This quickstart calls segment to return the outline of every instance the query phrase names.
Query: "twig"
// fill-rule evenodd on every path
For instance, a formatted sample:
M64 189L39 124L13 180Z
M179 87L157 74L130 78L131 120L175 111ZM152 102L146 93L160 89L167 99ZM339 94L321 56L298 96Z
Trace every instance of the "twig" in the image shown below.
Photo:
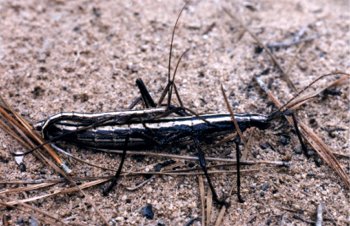
M314 92L300 96L300 97L295 99L291 102L289 103L285 106L287 109L291 109L293 110L297 108L308 101L309 100L318 96L327 89L344 84L348 83L350 75L350 74L335 72L334 74L338 74L342 74L343 76L336 80L330 84L329 84L324 87L319 89ZM333 74L333 73L325 75L333 75ZM324 76L320 76L321 78Z
M317 208L317 213L316 224L314 225L318 226L322 226L323 222L323 215L324 203L320 202Z
M10 124L14 128L9 130L13 132L9 134L17 133L19 135L15 135L14 138L19 137L23 138L23 142L19 142L24 145L25 148L32 149L38 147L38 145L45 143L40 136L33 130L31 125L21 116L0 96L1 105L0 103L0 115L5 118L5 122ZM95 210L102 220L103 220L104 224L108 225L108 221L101 213L88 195L81 189L77 185L71 178L68 174L70 170L63 161L51 147L47 144L41 146L62 168L57 167L53 162L44 156L41 152L35 150L34 155L41 161L52 168L57 172L62 175L73 185L82 193L89 203ZM65 171L61 170L64 169Z
M222 84L221 83L221 87L222 95L223 95L226 106L226 107L228 110L230 114L232 122L233 122L235 129L237 132L239 136L239 137L244 145L246 146L246 143L243 137L243 134L238 124L236 118L235 120L235 115L231 105L229 104L228 99L226 95Z
M42 139L37 133L32 130L32 126L20 115L7 103L8 102L1 97L0 96L0 101L4 104L0 106L0 111L3 116L7 119L14 128L26 142L30 144L32 143L29 139L33 140L39 144L44 143ZM44 145L44 148L50 155L58 164L59 165L63 167L65 166L64 162L62 160L53 149L48 146L50 145ZM31 145L33 149L37 145ZM10 113L10 114L6 112L7 108ZM10 115L11 113L13 116L12 118Z
M212 211L213 203L212 193L210 189L208 188L206 201L207 209L207 224L205 225L210 226L211 224L211 215Z
M198 178L199 189L201 205L201 214L202 218L201 216L202 225L205 225L206 221L205 206L205 197L204 184L202 175L199 175Z
M282 75L282 77L293 90L296 91L296 88L292 81L290 79L288 75L284 70L273 54L260 40L254 33L249 30L247 26L244 25L244 23L231 13L228 9L224 7L223 9L226 14L234 20L238 22L243 29L250 34L250 35L257 43L261 48L263 48L270 57L270 58L274 65L278 68Z
M150 156L161 157L172 158L177 159L192 160L198 161L198 157L194 156L179 155L163 153L159 153L142 151L131 151L126 153L129 155L141 155ZM262 160L258 161L241 161L242 164L265 164L269 165L269 164L273 165L282 166L286 166L287 162L283 161L271 161ZM236 160L232 159L218 158L210 157L206 157L207 162L208 161L225 162L226 162L236 163ZM115 153L122 154L122 151L116 150L108 150L98 149L99 151L103 151L109 153Z
M37 184L31 186L21 187L17 188L7 189L0 191L0 195L5 194L14 193L18 193L22 192L35 190L38 189L45 188L56 184L58 183L50 182L49 183L45 183Z
M305 44L306 43L304 43L300 45L296 51L294 55L287 68L286 73L289 74L293 66L294 64L295 66L295 63L301 50L304 48Z
M330 167L340 176L347 188L350 188L350 179L349 177L340 164L333 154L329 147L308 127L303 123L299 121L299 125L302 131L302 134L316 151L323 161L327 163L329 167ZM260 78L256 78L256 80L259 85L262 89L274 103L278 108L282 108L282 105L278 99L273 95L271 91L268 90L266 85L264 83ZM290 117L286 117L286 118L291 125L293 125L292 119Z
M215 226L219 226L222 225L222 221L227 208L224 204L222 207L223 208L221 208L216 221L215 224Z
M20 203L17 205L17 208L18 208L26 212L29 212L29 210L33 210L31 211L37 212L43 215L47 218L50 218L56 222L58 222L63 225L67 225L68 224L62 221L58 218L54 217L52 213L47 213L49 212L44 211L32 206L25 203ZM12 205L2 201L0 201L0 205L7 207L12 207L12 208L16 207L16 206L16 205Z

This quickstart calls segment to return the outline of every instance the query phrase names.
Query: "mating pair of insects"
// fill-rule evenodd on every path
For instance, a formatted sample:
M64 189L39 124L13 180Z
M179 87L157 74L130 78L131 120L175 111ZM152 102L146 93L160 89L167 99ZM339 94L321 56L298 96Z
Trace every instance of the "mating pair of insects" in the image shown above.
M94 114L80 113L59 113L36 125L36 129L41 131L43 138L55 148L60 149L55 143L62 141L75 144L85 148L111 150L123 150L120 164L115 175L108 186L104 190L105 195L115 186L123 166L127 151L140 150L162 149L171 146L189 146L197 152L199 164L204 173L212 193L214 201L220 204L226 204L225 200L218 197L207 170L206 159L201 147L204 141L213 141L223 135L235 132L238 127L234 125L231 114L197 114L193 111L183 106L177 87L174 81L177 69L182 58L187 51L179 57L173 75L171 75L171 67L172 49L176 26L185 6L184 6L178 16L172 34L170 46L168 73L168 83L159 100L155 102L142 80L138 79L136 83L140 91L141 97L130 106L129 110ZM234 118L242 132L251 127L255 127L259 129L268 129L272 121L286 114L293 114L283 107L269 115L257 114L235 114ZM240 152L239 148L240 140L238 136L235 140L237 164L237 193L239 201L243 202L240 193ZM295 130L304 150L305 148L294 116ZM139 100L146 107L142 110L133 110ZM179 107L171 103L173 92L179 103ZM163 104L165 98L167 103Z

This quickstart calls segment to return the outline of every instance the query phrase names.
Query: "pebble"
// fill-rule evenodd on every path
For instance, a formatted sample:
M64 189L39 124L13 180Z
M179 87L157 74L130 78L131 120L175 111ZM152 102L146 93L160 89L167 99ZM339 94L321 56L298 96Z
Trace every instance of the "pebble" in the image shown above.
M302 154L302 148L300 146L296 148L294 148L294 153L300 155L298 154Z
M291 139L292 138L288 135L284 134L280 136L279 141L283 146L284 144L284 146L289 144Z
M153 190L152 187L148 186L146 189L147 194L148 193L152 193Z
M29 225L32 226L39 226L39 222L35 217L31 216L29 219Z
M267 191L268 190L270 186L269 183L265 182L267 183L264 183L261 187L261 188L263 191Z
M146 204L146 206L141 209L141 211L142 215L148 219L153 219L154 217L154 213L152 207L152 205L150 204Z

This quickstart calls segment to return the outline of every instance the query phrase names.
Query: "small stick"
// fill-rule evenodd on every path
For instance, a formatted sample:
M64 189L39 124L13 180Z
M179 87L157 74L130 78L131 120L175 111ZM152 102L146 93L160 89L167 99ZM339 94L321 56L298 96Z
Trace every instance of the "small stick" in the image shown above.
M201 205L201 212L202 218L201 216L202 225L204 226L206 221L205 210L205 197L204 184L202 175L199 175L198 178L199 189Z
M32 126L21 116L0 96L0 101L3 103L0 106L0 112L10 124L14 127L14 131L20 134L20 135L24 140L25 145L33 148L38 146L33 143L36 142L42 144L44 143L41 137L37 133L32 130ZM57 154L48 144L41 145L51 156L63 169L60 168L50 160L44 156L42 152L36 152L34 153L37 158L44 163L52 167L54 170L62 175L83 194L88 203L93 207L106 225L108 225L108 221L97 208L95 204L87 194L81 189L77 185L69 176L70 170L61 158ZM12 116L6 111L8 111L14 116Z
M207 206L207 216L206 214L207 220L207 224L205 225L209 226L212 224L210 224L211 220L211 215L213 203L212 192L208 190L206 202Z
M238 124L236 118L235 120L235 115L233 110L231 106L228 101L228 99L226 95L222 84L221 83L221 88L222 94L224 98L225 103L227 108L228 109L231 116L232 121L237 132L240 138L244 145L246 145L246 143L244 139L243 138L243 134Z
M241 21L231 13L228 9L224 7L223 9L226 14L233 19L238 22L243 29L250 34L252 38L256 41L261 48L263 48L270 57L275 66L279 69L282 74L283 79L284 79L291 88L295 91L296 91L296 87L295 86L288 76L288 75L284 70L275 57L271 51L261 42L259 38L244 25L242 21Z
M50 218L56 222L60 222L61 225L66 225L68 224L62 221L58 218L54 217L53 214L39 209L39 208L34 207L25 203L18 203L18 208L23 210L25 212L29 212L29 210L31 210L39 213L45 216L47 219ZM0 201L0 205L7 207L15 208L17 206L8 204L6 202Z
M316 224L314 225L318 226L322 226L323 222L323 215L324 203L320 202L317 208L317 213Z
M317 136L310 128L303 123L299 121L299 125L301 129L303 136L307 138L307 140L310 144L315 150L324 162L331 168L340 176L346 187L350 188L350 178L333 154L329 147L324 143L322 139ZM284 106L272 93L267 87L265 83L261 79L257 77L256 80L260 87L268 96L280 110ZM313 84L321 78L325 76L331 75L330 73L325 75L321 76L312 83ZM289 123L290 124L294 124L293 123L290 117L286 117Z
M194 156L180 155L168 154L164 153L160 153L141 151L130 151L126 153L129 155L142 155L149 156L162 157L178 159L193 160L198 160L198 158ZM241 161L242 164L253 164L251 165L258 164L264 164L282 166L287 166L289 162L283 161L273 161L262 160L258 161ZM227 162L236 163L236 160L232 159L221 158L207 157L206 156L206 160L211 161L223 162ZM122 154L123 151L115 150L111 150L97 149L95 150L103 151L109 153L115 153Z

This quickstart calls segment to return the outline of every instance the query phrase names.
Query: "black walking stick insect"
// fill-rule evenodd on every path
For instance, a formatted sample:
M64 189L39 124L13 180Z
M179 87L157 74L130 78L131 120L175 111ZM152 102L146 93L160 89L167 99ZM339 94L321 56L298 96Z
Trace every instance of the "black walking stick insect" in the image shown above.
M212 184L211 179L207 171L205 156L200 146L202 142L209 138L213 139L225 134L231 133L236 130L232 122L230 114L210 114L198 115L193 111L183 106L181 99L174 81L177 69L182 58L186 52L180 56L172 76L170 72L173 40L177 23L185 7L184 5L178 16L172 33L172 37L170 47L168 71L168 83L161 96L158 102L154 101L141 79L137 79L136 83L141 93L141 98L146 108L142 110L131 110L137 104L132 104L129 110L94 114L76 113L60 113L49 118L45 121L38 124L36 129L40 130L47 143L53 143L57 141L64 141L76 144L83 147L97 149L116 149L123 150L121 162L114 177L109 185L104 191L105 195L115 186L120 175L127 151L143 149L147 150L155 148L161 148L173 145L182 146L190 144L197 153L200 166L204 173L212 192L214 201L221 205L226 204L225 200L219 198ZM251 127L255 127L261 129L268 129L271 121L288 113L292 115L288 110L283 107L270 115L256 114L236 114L235 117L239 127L242 132ZM237 174L237 192L239 201L243 201L240 194L240 175L238 169ZM294 116L295 129L304 151L306 150ZM171 104L172 94L174 92L181 106L175 106ZM239 157L239 139L236 140L237 162L237 167L240 168ZM163 106L162 102L167 96L167 104Z

